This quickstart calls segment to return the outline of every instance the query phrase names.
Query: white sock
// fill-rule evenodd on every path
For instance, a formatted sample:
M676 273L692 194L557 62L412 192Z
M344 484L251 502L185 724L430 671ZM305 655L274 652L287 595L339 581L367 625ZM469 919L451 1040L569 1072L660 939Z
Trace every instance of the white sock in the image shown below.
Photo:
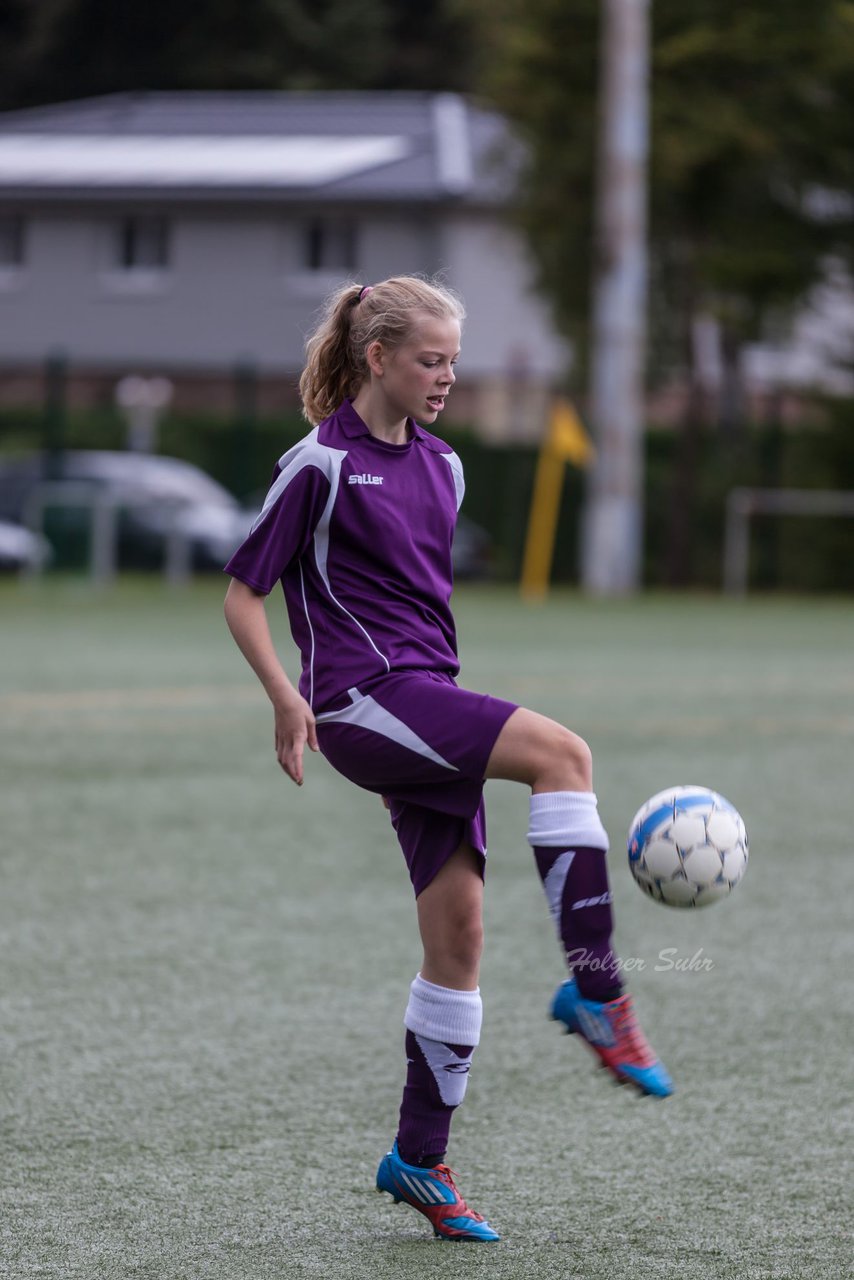
M463 991L442 987L424 980L419 973L411 984L409 1001L404 1020L405 1027L417 1035L446 1044L476 1046L479 1042L482 1023L482 1001L479 988L472 991Z
M482 1022L482 1003L479 989L472 991L462 991L441 987L426 981L419 974L411 984L409 1001L404 1021L408 1031L412 1033L436 1083L442 1104L456 1108L464 1100L473 1051L479 1042ZM463 1049L461 1056L450 1045Z
M549 847L567 849L582 847L607 850L609 846L608 838L598 814L596 794L590 792L559 791L531 795L528 840L533 847Z

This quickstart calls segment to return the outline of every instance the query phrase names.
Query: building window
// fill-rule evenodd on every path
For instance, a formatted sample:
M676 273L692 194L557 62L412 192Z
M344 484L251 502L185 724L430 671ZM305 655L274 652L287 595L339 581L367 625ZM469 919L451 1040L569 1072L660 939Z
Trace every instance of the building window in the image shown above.
M357 244L356 225L352 220L316 218L306 224L304 234L303 269L312 273L333 274L346 274L354 272L357 266Z
M173 285L172 266L172 230L169 220L163 216L128 214L105 221L99 233L98 251L99 285L101 296L105 298L159 298L169 292Z
M22 267L25 261L25 238L24 221L21 216L0 214L0 270L12 270Z
M114 246L114 268L123 271L163 271L169 267L169 226L166 218L155 216L126 216L116 224Z

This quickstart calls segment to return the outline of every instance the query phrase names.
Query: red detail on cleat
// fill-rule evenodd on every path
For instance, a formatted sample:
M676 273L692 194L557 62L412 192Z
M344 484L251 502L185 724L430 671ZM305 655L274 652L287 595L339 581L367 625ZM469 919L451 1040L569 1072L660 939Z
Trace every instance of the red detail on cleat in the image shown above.
M431 1204L418 1200L396 1175L394 1179L398 1194L394 1196L395 1202L402 1200L421 1213L430 1221L436 1236L445 1239L462 1241L489 1238L458 1225L451 1225L464 1220L471 1225L485 1223L483 1216L468 1207L454 1183L455 1174L448 1166L441 1164L422 1172L422 1176L427 1173L451 1193L454 1198L443 1203Z
M569 980L559 988L552 1006L552 1016L563 1023L571 1034L578 1034L596 1055L601 1066L608 1070L617 1083L631 1084L645 1094L667 1098L673 1091L672 1082L642 1033L629 995L625 994L610 1002L594 1002L581 997L574 980Z
M607 1017L613 1037L611 1046L593 1042L582 1033L582 1038L600 1059L601 1065L612 1073L618 1084L638 1083L620 1069L625 1066L642 1069L653 1067L658 1060L641 1029L635 1013L631 996L625 994L617 999L601 1005L602 1013Z

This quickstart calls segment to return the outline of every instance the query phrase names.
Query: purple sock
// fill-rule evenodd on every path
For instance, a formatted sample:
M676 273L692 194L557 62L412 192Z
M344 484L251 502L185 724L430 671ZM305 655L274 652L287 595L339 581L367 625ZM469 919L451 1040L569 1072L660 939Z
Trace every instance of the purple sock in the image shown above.
M621 993L620 967L611 945L613 922L606 862L608 838L599 817L596 796L591 792L562 791L535 794L531 797L528 839L532 847L559 939L583 997L600 1001L613 999Z
M407 1029L405 1044L408 1063L406 1083L404 1088L397 1139L399 1154L406 1163L428 1167L441 1163L447 1148L452 1117L458 1103L443 1102L435 1071L450 1073L463 1087L445 1089L446 1096L461 1099L475 1046L451 1045L425 1039Z
M537 867L549 901L567 961L575 977L582 996L594 1000L611 1000L621 993L620 966L611 944L613 920L605 854L603 849L579 847L570 851L534 846Z

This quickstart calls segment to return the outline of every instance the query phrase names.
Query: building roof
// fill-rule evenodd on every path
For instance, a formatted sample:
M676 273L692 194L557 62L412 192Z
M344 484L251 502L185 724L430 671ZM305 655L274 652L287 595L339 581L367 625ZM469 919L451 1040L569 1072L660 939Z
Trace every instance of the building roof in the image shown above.
M516 147L502 118L456 94L416 92L149 92L118 94L0 114L0 199L52 198L81 200L125 198L251 201L255 200L431 203L452 201L476 205L504 203L511 192Z

